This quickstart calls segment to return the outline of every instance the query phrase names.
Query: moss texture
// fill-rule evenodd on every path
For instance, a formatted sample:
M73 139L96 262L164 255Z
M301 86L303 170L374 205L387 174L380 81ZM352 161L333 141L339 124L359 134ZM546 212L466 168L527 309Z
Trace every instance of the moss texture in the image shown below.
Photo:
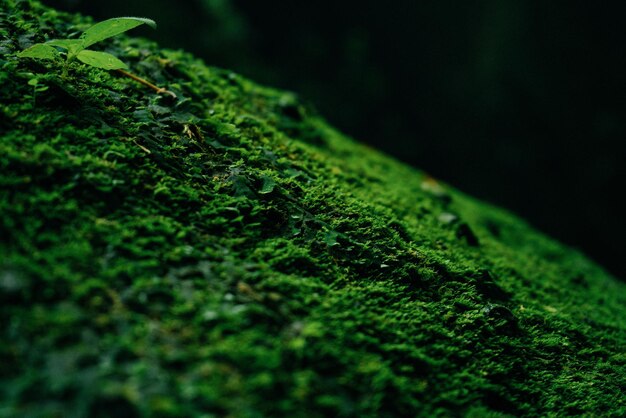
M32 1L2 0L0 31L0 416L42 417L57 416L424 416L625 415L626 359L626 288L580 254L547 238L508 213L475 200L415 170L341 135L291 93L261 87L231 72L211 67L183 52L161 49L153 43L123 35L100 46L129 64L133 72L175 91L179 99L157 95L128 78L75 63L66 79L53 63L16 58L16 53L35 42L66 37L89 26L89 19L59 13Z

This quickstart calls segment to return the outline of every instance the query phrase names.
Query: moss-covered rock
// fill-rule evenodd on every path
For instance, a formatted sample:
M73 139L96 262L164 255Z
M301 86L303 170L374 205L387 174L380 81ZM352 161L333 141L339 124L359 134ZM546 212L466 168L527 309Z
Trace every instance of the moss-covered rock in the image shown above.
M65 78L53 63L17 58L15 54L35 42L68 37L90 26L89 19L55 12L33 1L3 0L0 18L0 416L392 416L625 415L626 288L580 254L548 239L512 215L474 200L412 168L403 165L336 132L292 94L261 87L230 72L208 66L184 52L165 50L150 42L123 36L103 43L102 47L129 64L133 72L177 93L177 99L159 95L128 78L75 63Z

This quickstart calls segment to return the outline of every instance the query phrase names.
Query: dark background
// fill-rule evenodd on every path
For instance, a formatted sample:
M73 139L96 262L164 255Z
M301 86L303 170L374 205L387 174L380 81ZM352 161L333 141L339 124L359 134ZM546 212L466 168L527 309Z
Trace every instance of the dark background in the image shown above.
M621 278L626 279L626 264L621 261L626 231L624 194L626 119L626 2L599 2L568 0L459 0L331 1L145 0L43 0L51 6L92 15L98 20L130 14L154 18L159 24L158 31L137 30L133 33L159 40L162 46L186 49L203 58L208 64L232 69L259 82L294 91L317 108L332 124L354 137L422 169L468 193L514 211L545 232L583 251Z

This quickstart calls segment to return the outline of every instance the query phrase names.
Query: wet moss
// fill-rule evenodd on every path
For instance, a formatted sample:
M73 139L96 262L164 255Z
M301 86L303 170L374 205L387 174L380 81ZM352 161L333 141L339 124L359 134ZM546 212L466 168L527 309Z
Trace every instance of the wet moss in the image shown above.
M178 100L156 95L129 79L76 63L66 79L52 63L16 59L16 53L33 43L67 36L90 25L89 19L60 13L32 1L5 0L0 15L0 186L0 336L0 416L59 416L71 410L75 416L230 416L555 415L625 415L625 287L583 256L551 240L508 213L475 200L434 179L341 135L293 94L262 87L231 72L209 66L186 53L162 49L148 41L124 36L105 42L104 48L129 64L133 72L177 93ZM48 90L36 92L27 82L34 77Z

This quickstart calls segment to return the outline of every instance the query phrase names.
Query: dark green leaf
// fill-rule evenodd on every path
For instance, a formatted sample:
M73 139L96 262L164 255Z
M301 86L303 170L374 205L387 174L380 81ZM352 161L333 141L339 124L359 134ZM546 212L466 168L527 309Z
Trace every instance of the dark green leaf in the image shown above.
M83 43L81 47L86 48L105 39L112 37L127 31L143 24L146 24L156 29L156 23L151 19L135 17L120 17L110 19L97 23L85 31L82 36L81 39Z
M261 189L259 190L259 194L267 194L271 193L274 189L276 185L276 183L271 177L267 176L263 176L263 183Z
M52 46L44 44L36 44L18 54L19 57L24 57L42 59L47 59L54 60L59 58L59 52Z
M83 50L77 54L77 59L84 63L95 67L100 68L107 70L121 69L128 68L124 63L114 56L108 53L89 50Z

